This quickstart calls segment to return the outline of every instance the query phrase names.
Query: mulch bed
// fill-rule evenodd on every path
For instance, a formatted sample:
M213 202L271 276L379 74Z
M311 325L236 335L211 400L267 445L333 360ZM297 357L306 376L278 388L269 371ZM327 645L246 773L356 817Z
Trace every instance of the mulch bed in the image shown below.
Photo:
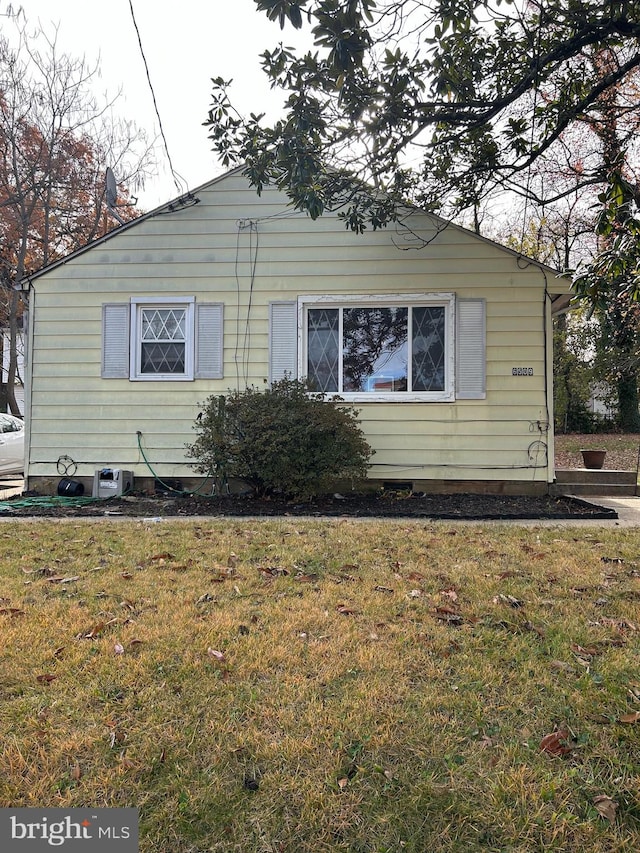
M89 517L130 517L151 520L180 517L317 517L476 520L565 520L570 519L593 520L619 518L614 510L572 497L453 494L412 494L388 492L384 494L351 494L331 496L306 502L294 502L276 498L258 499L245 496L204 497L195 495L155 496L129 496L104 500L60 499L26 494L1 503L0 512L1 517L41 517L64 518Z

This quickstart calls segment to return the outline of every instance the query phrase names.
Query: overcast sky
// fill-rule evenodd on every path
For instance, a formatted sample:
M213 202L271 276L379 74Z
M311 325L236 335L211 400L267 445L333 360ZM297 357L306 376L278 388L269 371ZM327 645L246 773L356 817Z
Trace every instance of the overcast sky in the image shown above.
M211 77L233 78L232 101L243 112L276 111L282 97L271 92L260 68L259 55L263 50L274 47L281 41L292 44L292 30L282 31L263 14L256 12L253 0L131 0L173 166L191 190L222 172L214 159L203 123L210 107ZM123 119L132 119L152 136L158 134L158 124L128 0L108 0L104 3L81 0L14 0L13 7L22 6L30 23L40 22L48 31L52 23L59 24L59 46L75 57L85 56L89 63L100 56L101 78L98 82L99 90L114 94L122 87L123 93L116 111ZM139 196L139 206L150 209L179 195L163 152L159 150L160 172ZM0 1L0 9L4 12L9 4Z

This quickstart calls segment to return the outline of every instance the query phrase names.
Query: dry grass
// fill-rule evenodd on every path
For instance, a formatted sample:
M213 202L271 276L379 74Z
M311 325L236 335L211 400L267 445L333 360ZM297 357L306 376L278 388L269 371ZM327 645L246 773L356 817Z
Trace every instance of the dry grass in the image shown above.
M639 534L633 530L595 531L553 528L343 522L85 523L4 523L0 528L0 623L2 630L0 806L137 806L141 813L141 853L294 853L412 851L636 851L640 846L640 677L638 673ZM552 753L539 749L544 735L562 731L562 742L551 740Z

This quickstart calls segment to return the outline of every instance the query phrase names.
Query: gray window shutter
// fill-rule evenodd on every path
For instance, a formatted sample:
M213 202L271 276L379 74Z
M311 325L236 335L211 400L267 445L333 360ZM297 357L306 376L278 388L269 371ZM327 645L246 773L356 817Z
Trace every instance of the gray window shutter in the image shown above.
M223 303L197 303L195 307L196 352L195 365L195 379L223 379L223 319L224 307Z
M102 304L102 353L101 374L102 378L129 378L130 315L130 303L120 303Z
M484 299L457 299L456 304L456 398L461 399L486 399L486 303Z
M297 302L293 301L271 302L269 308L269 383L287 378L297 378L297 363L298 341L297 318Z

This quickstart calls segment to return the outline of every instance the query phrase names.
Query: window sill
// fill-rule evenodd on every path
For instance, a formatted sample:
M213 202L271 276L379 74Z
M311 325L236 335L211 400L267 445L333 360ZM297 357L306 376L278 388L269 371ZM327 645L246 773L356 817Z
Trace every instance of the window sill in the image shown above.
M160 374L153 374L155 375L141 376L129 376L131 382L155 382L159 381L166 382L192 382L195 378L192 376L184 375Z
M453 393L446 393L429 394L413 392L400 392L384 394L365 392L345 392L341 393L335 392L331 392L324 395L327 400L337 397L346 402L359 404L364 403L448 403L455 402L455 397Z

